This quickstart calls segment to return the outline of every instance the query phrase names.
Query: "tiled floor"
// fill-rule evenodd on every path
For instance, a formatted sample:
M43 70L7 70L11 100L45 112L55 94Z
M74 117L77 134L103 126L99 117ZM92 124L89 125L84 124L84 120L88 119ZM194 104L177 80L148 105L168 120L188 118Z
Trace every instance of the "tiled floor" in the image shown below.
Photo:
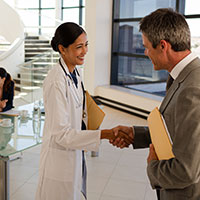
M151 188L146 173L146 160L148 153L148 149L137 150L133 150L132 146L126 149L118 149L109 144L107 141L102 141L98 157L92 157L90 152L87 153L88 183L88 200L156 200L155 192ZM11 187L10 191L11 195L11 200L33 200L35 193L37 184L40 146L24 151L22 159L11 161L10 166L10 183ZM106 114L106 116L102 124L101 128L111 128L119 124L126 125L145 125L146 121L137 117L106 107L102 108Z

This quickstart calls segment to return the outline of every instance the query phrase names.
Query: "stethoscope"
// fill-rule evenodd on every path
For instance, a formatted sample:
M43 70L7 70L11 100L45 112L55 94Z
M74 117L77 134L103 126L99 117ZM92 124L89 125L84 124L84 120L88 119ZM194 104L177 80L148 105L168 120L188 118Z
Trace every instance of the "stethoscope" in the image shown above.
M84 110L86 109L84 109L85 107L85 102L84 87L82 81L81 84L83 91L83 96L84 98L82 103L82 98L81 98L76 86L75 85L75 84L71 75L68 73L66 71L62 64L60 59L59 58L59 63L65 73L67 77L69 77L70 80L72 84L73 89L71 89L71 91L74 98L76 102L76 108L78 108L82 106L83 103L83 118L87 117L86 116L86 114ZM80 76L80 75L76 69L75 70L77 71L75 71L78 76ZM69 81L68 80L68 84L70 87L71 88L71 85Z

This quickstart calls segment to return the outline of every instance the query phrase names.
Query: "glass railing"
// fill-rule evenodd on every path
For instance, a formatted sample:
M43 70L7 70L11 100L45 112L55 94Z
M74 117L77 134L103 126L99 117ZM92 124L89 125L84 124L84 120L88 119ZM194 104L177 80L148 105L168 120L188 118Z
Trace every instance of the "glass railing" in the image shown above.
M48 51L39 55L32 57L32 60L24 63L18 66L20 69L18 76L18 78L15 78L15 89L19 91L17 95L15 95L15 98L20 98L24 99L27 103L30 103L42 98L42 90L43 82L48 72L52 67L56 63L58 62L59 56L58 54L53 52L54 51Z
M20 68L19 77L20 78L15 78L15 88L20 91L15 95L15 99L19 98L23 99L26 103L31 103L36 101L42 98L43 94L42 93L43 82L48 73L49 70L57 63L58 63L59 57L60 57L58 53L53 52L53 50L46 52L36 56L30 61L24 63L18 66ZM83 79L83 71L84 67L82 66L77 66L77 68L81 74L81 75Z

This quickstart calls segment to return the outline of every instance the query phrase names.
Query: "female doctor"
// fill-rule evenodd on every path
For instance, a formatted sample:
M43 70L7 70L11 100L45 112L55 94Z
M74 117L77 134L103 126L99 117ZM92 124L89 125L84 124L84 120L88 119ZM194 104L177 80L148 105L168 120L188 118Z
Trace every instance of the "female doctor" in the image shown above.
M115 137L113 130L86 130L86 124L82 121L86 121L85 106L85 100L82 81L76 65L82 65L86 54L88 50L88 44L86 32L78 25L74 23L64 23L59 26L56 31L51 43L53 50L60 53L60 58L59 63L52 68L45 79L43 87L43 92L45 112L45 122L43 136L43 140L40 158L39 177L39 181L36 196L36 200L81 200L81 192L86 199L86 188L85 175L86 170L83 150L92 151L98 151L100 143L100 139L114 139ZM131 142L126 134L121 133L121 137L129 143Z

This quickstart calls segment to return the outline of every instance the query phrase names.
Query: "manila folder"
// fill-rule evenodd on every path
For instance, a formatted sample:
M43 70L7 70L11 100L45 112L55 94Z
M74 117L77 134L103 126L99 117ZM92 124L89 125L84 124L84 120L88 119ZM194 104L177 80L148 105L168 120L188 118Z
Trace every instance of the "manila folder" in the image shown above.
M95 102L87 91L86 92L87 106L88 122L88 130L97 130L101 124L104 118L105 114L101 109Z
M174 157L174 155L172 151L172 145L169 137L167 127L166 127L160 112L159 111L157 107L149 114L149 115L147 120L150 132L151 139L155 149L157 155L159 160L167 160Z

